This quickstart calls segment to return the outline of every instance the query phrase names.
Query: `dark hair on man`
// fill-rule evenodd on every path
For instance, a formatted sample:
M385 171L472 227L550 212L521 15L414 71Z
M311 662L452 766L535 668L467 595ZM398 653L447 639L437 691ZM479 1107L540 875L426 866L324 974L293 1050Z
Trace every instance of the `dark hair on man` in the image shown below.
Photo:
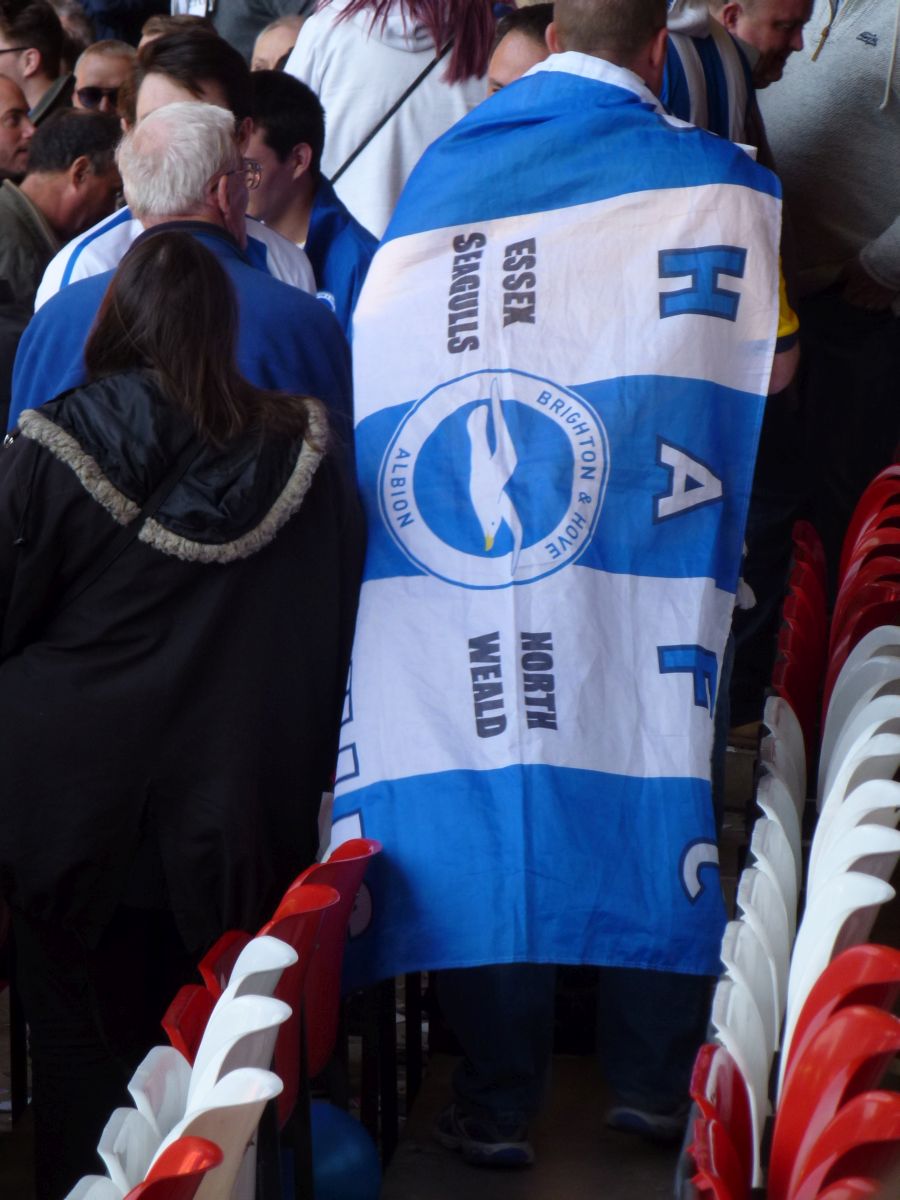
M507 34L519 33L545 47L545 31L553 19L554 11L554 3L538 3L521 9L513 10L503 15L498 21L491 52L492 53Z
M149 17L144 23L141 29L141 38L156 38L174 33L182 33L202 28L210 30L215 29L209 17L193 14L181 14L156 14Z
M47 0L0 0L0 31L6 40L24 48L32 48L38 50L41 56L42 71L50 78L57 78L60 72L60 62L65 40L64 32L58 16Z
M253 98L252 103L252 116L255 124L261 129L265 143L273 150L281 162L286 161L294 146L300 143L308 144L312 152L310 171L314 179L318 179L325 135L325 114L318 97L308 86L295 78L276 70L261 70L252 73Z
M138 54L135 82L138 91L144 78L150 74L164 75L182 86L194 96L200 99L202 84L210 82L217 84L222 90L227 101L227 106L239 123L251 113L251 79L249 67L240 52L211 30L199 28L166 35L145 45Z
M562 48L606 58L621 65L626 64L667 24L667 0L556 0L554 7L554 22Z
M92 172L103 175L114 163L115 150L122 134L118 119L111 114L70 109L61 109L42 122L33 136L30 147L27 174L60 172L68 169L77 158L87 156Z
M220 446L250 430L260 428L295 437L306 434L310 400L256 388L240 375L235 358L238 322L236 296L231 281L214 255L189 233L150 231L135 241L123 259L106 292L84 353L88 377L92 381L118 372L140 368L152 370L168 400L188 413L202 439Z

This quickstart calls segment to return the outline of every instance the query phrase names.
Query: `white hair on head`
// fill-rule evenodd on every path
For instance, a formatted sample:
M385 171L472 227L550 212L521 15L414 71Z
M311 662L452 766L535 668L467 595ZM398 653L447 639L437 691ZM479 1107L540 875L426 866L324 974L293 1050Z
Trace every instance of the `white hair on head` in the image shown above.
M235 139L235 121L232 113L218 106L192 101L178 101L151 112L121 141L117 153L117 163L122 177L125 199L137 217L177 217L199 212L205 207L208 184L213 177L241 166Z

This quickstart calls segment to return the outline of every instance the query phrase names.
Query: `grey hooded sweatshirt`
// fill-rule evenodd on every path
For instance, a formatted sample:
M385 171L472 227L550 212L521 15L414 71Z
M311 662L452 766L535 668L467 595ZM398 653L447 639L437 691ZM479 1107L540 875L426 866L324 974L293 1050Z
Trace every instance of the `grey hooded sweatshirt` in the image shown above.
M346 20L338 21L345 0L333 0L306 20L285 69L317 92L326 113L326 142L322 160L323 173L330 178L436 56L436 49L426 29L411 22L400 0L393 5L385 23L373 22L372 12L358 13ZM427 146L485 98L485 81L477 78L449 85L444 79L446 60L429 73L336 183L336 192L355 218L380 239L408 176Z
M789 57L782 80L759 93L759 102L792 219L800 270L800 295L816 294L836 281L845 266L859 255L864 269L883 286L900 291L900 60L900 0L817 0L805 32L805 48Z

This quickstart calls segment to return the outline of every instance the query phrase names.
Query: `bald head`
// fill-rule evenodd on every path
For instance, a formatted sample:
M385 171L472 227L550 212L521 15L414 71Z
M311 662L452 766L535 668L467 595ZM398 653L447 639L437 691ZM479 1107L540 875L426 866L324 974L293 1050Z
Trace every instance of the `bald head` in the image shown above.
M804 48L803 29L812 14L813 0L710 0L711 12L731 34L754 49L758 55L753 66L753 82L758 89L778 81L782 76L787 59L793 53Z
M29 106L21 89L13 80L0 75L0 180L6 177L18 182L24 174L27 166L30 141L35 128L28 117Z
M257 37L252 53L251 66L253 71L280 69L282 63L292 50L305 18L300 15L288 14L272 22L261 31Z

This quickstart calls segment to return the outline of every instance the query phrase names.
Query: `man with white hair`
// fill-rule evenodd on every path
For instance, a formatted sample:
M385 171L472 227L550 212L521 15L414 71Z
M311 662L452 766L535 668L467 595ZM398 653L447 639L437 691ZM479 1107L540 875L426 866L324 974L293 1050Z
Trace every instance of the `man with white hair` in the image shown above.
M244 146L250 131L251 76L241 54L210 30L198 29L191 32L163 36L146 45L138 55L135 71L136 109L138 121L154 110L179 100L204 102L228 109L233 116L233 133L239 148ZM51 296L72 282L115 268L135 237L140 235L141 225L129 209L125 207L68 244L51 260L38 291L35 304L38 308ZM252 222L248 235L248 256L261 270L312 293L316 286L310 262L298 246L258 222Z
M154 111L123 139L117 156L126 198L148 237L158 228L185 228L216 255L234 283L239 305L238 366L251 383L261 387L313 395L324 401L337 425L348 421L352 409L348 346L335 317L317 299L256 269L245 256L246 234L244 219L249 189L258 183L258 165L242 158L235 143L233 115L221 107L195 102L177 102ZM12 426L23 409L37 407L67 389L85 382L83 345L112 275L111 271L72 284L50 300L36 314L23 336L16 362L10 420Z

